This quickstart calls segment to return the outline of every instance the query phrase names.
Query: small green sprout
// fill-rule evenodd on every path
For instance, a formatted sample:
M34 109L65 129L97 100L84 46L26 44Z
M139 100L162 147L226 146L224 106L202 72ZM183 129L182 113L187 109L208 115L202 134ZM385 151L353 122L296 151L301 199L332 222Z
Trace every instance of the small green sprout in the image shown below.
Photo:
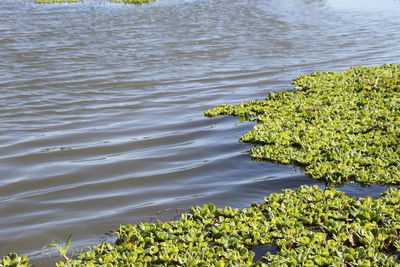
M68 262L72 260L68 257L68 253L71 240L72 234L70 234L64 246L64 247L61 245L57 243L52 243L45 246L44 248L48 248L55 247L58 251L60 255L61 256Z

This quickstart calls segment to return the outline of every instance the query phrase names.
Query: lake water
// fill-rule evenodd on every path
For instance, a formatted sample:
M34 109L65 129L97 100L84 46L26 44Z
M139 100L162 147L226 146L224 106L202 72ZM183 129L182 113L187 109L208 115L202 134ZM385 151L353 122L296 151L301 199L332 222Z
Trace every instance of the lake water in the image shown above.
M340 71L354 65L380 65L386 63L400 63L400 1L394 0L229 0L167 0L143 6L122 5L93 0L75 4L36 5L30 0L1 0L0 8L0 256L12 251L31 255L35 264L44 265L50 261L43 246L53 241L64 242L71 233L73 250L113 239L107 233L124 224L142 221L171 220L191 206L212 202L219 206L248 207L251 202L261 202L263 197L286 188L296 188L302 184L316 184L294 167L251 161L245 151L251 147L237 142L238 138L254 125L229 117L210 119L203 117L203 112L219 104L234 104L256 98L261 99L269 92L292 89L291 80L299 75L319 71ZM377 195L385 189L381 187L361 188L355 185L348 185L341 189L354 196Z

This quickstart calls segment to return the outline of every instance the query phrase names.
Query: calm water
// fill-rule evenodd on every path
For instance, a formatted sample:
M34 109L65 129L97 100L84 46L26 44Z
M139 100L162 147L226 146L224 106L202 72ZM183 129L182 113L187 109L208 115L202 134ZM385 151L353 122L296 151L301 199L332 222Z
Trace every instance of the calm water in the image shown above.
M386 63L400 63L400 1L374 0L168 0L138 7L90 1L80 4L35 5L29 0L1 0L0 8L0 256L11 251L31 254L40 265L48 261L47 250L40 248L53 241L64 242L71 233L73 248L81 248L111 239L105 234L122 224L171 219L191 206L212 202L220 206L246 207L252 202L260 202L268 193L315 183L293 167L252 162L244 152L250 147L238 143L239 136L251 128L251 123L240 124L235 118L206 119L202 111L224 103L235 103L265 96L268 92L291 89L290 81L298 75L318 71L342 70L353 65L380 65ZM365 188L349 185L342 189L353 195L378 194L384 189L379 187Z

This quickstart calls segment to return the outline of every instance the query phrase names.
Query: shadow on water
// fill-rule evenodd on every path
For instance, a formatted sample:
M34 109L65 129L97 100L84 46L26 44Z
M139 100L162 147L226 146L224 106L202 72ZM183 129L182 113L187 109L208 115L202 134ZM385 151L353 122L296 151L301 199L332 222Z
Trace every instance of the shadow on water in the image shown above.
M276 246L261 246L253 248L250 250L255 253L255 255L253 261L254 262L260 261L264 262L263 257L267 253L276 254L278 249Z

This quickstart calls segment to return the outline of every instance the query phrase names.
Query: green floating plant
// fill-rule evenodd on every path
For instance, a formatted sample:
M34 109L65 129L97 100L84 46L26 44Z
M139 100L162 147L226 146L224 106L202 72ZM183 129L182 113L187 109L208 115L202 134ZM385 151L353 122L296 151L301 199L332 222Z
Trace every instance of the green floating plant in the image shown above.
M217 208L212 204L191 208L190 213L182 215L180 220L163 223L160 222L121 226L118 232L119 237L115 244L104 243L65 262L60 262L57 266L269 266L398 266L396 259L400 251L399 233L400 229L400 190L390 189L377 200L370 197L357 199L348 197L341 192L334 189L321 190L318 186L303 186L296 190L285 190L280 194L272 194L261 204L253 204L249 209ZM254 261L254 253L250 250L259 247L273 246L277 247L275 255L268 252L258 261Z
M29 258L25 255L19 256L15 253L11 253L1 258L0 259L0 267L26 267L31 266L29 262Z
M262 204L253 204L249 209L218 208L211 204L191 208L189 214L182 214L180 221L145 223L121 226L115 244L103 243L73 258L65 257L65 262L58 262L57 266L279 266L399 266L400 244L400 190L395 188L389 189L379 198L350 198L343 193L329 187L325 191L316 186L302 186L297 190L285 190L281 193L268 196ZM315 73L309 76L301 76L292 82L300 91L271 94L263 101L252 101L235 106L223 105L204 113L211 117L223 114L236 116L258 122L252 131L244 135L240 140L256 145L250 152L253 158L303 166L308 174L313 178L336 184L351 181L366 184L374 183L398 186L400 170L399 164L400 112L400 65L385 65L381 67L355 67L341 73ZM30 266L27 256L19 257L15 254L10 254L0 259L0 266ZM262 247L276 247L276 253L267 252L260 260L254 261L254 249ZM52 244L66 257L70 238L63 249L59 244Z
M302 186L296 190L285 190L279 194L275 193L266 198L262 204L253 204L250 208L238 210L230 207L218 208L211 204L191 208L189 214L182 214L180 220L167 222L144 223L121 226L118 232L119 237L114 244L104 243L78 255L74 258L66 258L64 262L57 263L58 267L65 266L399 266L396 260L400 253L400 190L390 189L377 199L368 198L350 198L343 193L334 189L323 190L317 186ZM0 260L0 266L30 266L27 258L11 254ZM277 252L268 252L259 260L255 261L253 249L260 247L275 247Z
M52 4L71 3L79 3L84 1L82 0L34 0L34 3L37 4ZM157 0L110 0L108 1L113 3L132 4L139 5L143 4L155 2Z
M334 184L340 184L351 181L366 185L374 184L389 185L400 185L400 65L384 65L380 67L354 67L340 73L328 72L301 76L292 82L298 91L289 92L270 93L263 102L256 100L236 105L222 105L205 112L206 116L230 115L237 116L243 119L258 122L253 130L242 136L240 140L255 146L250 152L251 157L258 160L272 161L282 164L291 164L304 167L306 174L312 178Z
M111 2L115 3L132 4L139 5L149 3L155 2L157 0L108 0Z
M82 0L34 0L34 3L37 4L55 4L74 3L81 3L84 1ZM127 4L139 5L151 3L157 1L155 0L110 0L108 1L112 3Z
M83 0L35 0L34 3L37 4L52 4L69 3L76 3L83 2Z

